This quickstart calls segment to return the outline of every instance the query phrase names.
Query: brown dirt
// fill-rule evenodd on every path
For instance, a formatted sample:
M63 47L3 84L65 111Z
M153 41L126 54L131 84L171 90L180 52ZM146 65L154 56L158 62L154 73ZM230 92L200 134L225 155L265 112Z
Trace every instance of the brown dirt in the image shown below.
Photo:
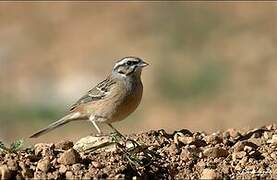
M183 178L193 178L214 179L223 178L232 179L245 178L249 179L258 178L277 178L277 124L251 130L246 132L242 132L234 129L230 129L223 132L218 132L211 134L207 134L203 132L191 132L188 130L182 130L169 134L163 130L151 131L145 133L131 135L128 137L146 146L143 150L135 154L141 164L137 165L132 164L127 158L126 154L119 149L109 152L102 149L84 154L85 153L79 153L72 148L73 143L67 141L54 144L38 144L33 147L14 153L0 155L0 177L5 179L44 178L62 179L67 178L79 178L90 179L94 177L101 178L126 178L141 177L154 179Z

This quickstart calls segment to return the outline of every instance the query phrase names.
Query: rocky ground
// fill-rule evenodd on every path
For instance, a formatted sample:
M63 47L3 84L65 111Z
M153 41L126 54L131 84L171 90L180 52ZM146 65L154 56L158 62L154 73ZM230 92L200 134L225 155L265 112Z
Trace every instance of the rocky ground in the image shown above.
M94 177L99 178L127 178L140 177L157 179L166 178L216 179L221 178L230 179L277 178L277 124L251 130L244 132L232 129L222 132L218 132L211 134L207 134L203 132L192 132L188 130L182 130L169 134L163 130L151 131L144 133L131 135L127 137L139 143L140 147L129 149L123 144L117 144L117 148L108 150L103 148L92 151L84 152L79 152L73 148L73 143L66 141L54 144L37 144L33 147L13 153L2 152L0 156L0 176L4 179L47 178L60 179L69 178L67 179L77 178L90 179Z

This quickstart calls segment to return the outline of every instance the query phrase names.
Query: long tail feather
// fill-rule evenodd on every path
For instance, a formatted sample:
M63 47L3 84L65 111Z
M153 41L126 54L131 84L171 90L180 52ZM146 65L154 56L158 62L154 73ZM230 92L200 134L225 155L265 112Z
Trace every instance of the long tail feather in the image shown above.
M34 134L29 137L31 138L36 138L53 130L61 126L62 126L71 121L74 120L78 119L80 117L80 113L73 113L69 114L65 116L59 120L49 125L45 128Z

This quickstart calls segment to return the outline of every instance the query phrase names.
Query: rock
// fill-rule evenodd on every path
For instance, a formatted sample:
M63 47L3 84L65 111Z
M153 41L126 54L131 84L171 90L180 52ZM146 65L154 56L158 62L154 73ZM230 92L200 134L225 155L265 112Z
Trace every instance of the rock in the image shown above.
M61 164L59 169L59 173L63 174L67 171L67 167L65 165Z
M234 169L237 171L241 171L242 169L241 164L239 162L235 167Z
M237 142L234 146L234 152L239 152L244 150L244 144L243 146L242 142L238 141L240 142Z
M51 166L56 167L58 166L57 158L54 158L51 162Z
M269 131L274 129L274 125L272 124L265 126L265 127L268 131L269 129Z
M30 169L28 168L26 168L22 170L21 173L24 178L27 178L25 177L29 178L33 178L33 176L34 172Z
M22 175L23 174L16 174L15 177L16 180L23 180L24 179Z
M204 168L206 164L204 161L205 160L202 160L198 162L197 165L198 166L202 168Z
M79 163L75 164L73 164L71 169L73 170L71 171L77 172L81 170L82 169L82 165Z
M256 149L260 146L257 146L255 143L247 141L238 141L234 146L234 152L236 152L243 151L246 145L247 146L248 146L252 148Z
M39 171L35 171L34 174L34 179L47 179L47 174L45 172Z
M205 140L207 144L215 144L213 145L218 144L219 144L223 142L223 140L219 135L214 133L215 134L209 135L204 137L204 141Z
M41 158L41 156L33 154L29 154L29 156L28 154L26 158L30 160L32 162L36 162L40 160Z
M223 135L223 140L227 140L230 139L230 133L225 131L224 133L223 131L222 137Z
M186 136L192 136L193 134L190 130L186 129L182 129L178 131L173 134L177 133L181 133Z
M201 147L206 145L206 142L203 140L199 138L192 137L183 135L182 133L178 132L179 133L175 133L174 138L174 143L178 145L180 143L182 143L184 145L195 145L197 147Z
M28 168L24 162L19 162L19 167L22 169L21 174L22 176L26 178L26 177L29 178L33 178L33 171L29 168Z
M247 140L251 143L253 143L257 145L257 146L261 146L263 144L264 140L260 138L255 138L253 137Z
M47 179L55 179L53 180L61 179L60 175L57 171L53 171L55 172L49 173L47 175Z
M243 168L245 166L248 160L248 157L246 156L242 158L239 162L239 163Z
M246 153L248 156L253 158L257 159L261 158L261 154L257 149L259 146L252 142L246 141L241 141L237 142L234 146L234 151L233 155L235 153L237 157L241 156L245 156L244 154ZM243 152L241 153L236 153L238 152Z
M128 179L126 178L125 178L125 174L118 174L114 176L114 179Z
M270 155L270 156L273 160L277 161L277 152L272 152Z
M275 164L271 166L271 169L273 177L276 178L277 176L277 164Z
M210 169L206 168L207 169L203 169L201 176L200 180L201 179L221 179L221 177L219 173L215 170L214 169Z
M243 151L238 151L240 152L236 152L232 153L232 158L234 162L236 159L241 159L245 157L246 157L247 153Z
M249 157L251 157L255 159L259 159L264 158L260 155L262 154L257 150L253 150L248 153L249 155Z
M178 138L178 141L186 145L190 144L195 141L195 138L193 137L182 136Z
M160 135L166 137L170 137L170 135L163 129L159 129L161 130L155 131Z
M65 173L66 179L74 179L74 175L72 171L68 171Z
M175 143L172 143L168 148L169 155L170 154L175 155L180 153L180 150Z
M196 140L189 144L191 145L195 145L197 147L203 147L207 145L205 141L201 139L194 139Z
M190 157L190 152L186 149L182 149L180 156L180 158L181 160L186 162L189 161Z
M243 151L248 152L248 153L254 150L253 149L251 146L244 146Z
M55 144L55 148L58 149L67 150L73 147L74 145L72 141L62 141L60 142L59 142Z
M80 160L80 156L78 152L72 148L64 152L58 160L59 163L66 165L71 165L79 162Z
M272 132L264 132L263 137L265 137L263 138L267 140L271 138L272 138Z
M50 162L49 158L45 158L45 159L39 161L37 165L37 169L41 171L46 173L46 171L47 173L50 167Z
M53 156L54 154L53 149L54 151L54 144L50 144L40 143L38 144L37 144L34 146L35 150L35 155L37 156L41 155L45 157L46 156Z
M1 165L0 168L0 173L1 179L10 179L12 174L10 170L9 170L7 165Z
M236 139L235 138L241 137L241 133L239 131L235 129L229 129L226 131L232 139Z
M91 163L93 167L97 168L98 169L102 168L104 166L102 164L96 161L92 161Z
M9 169L9 170L13 171L17 171L18 169L18 165L16 161L14 160L10 160L12 159L8 160L7 165Z
M231 168L227 165L223 165L222 167L221 165L221 169L222 173L227 174L229 174L231 170Z
M73 147L73 148L79 152L83 152L92 149L98 149L100 146L101 148L102 149L106 149L104 150L109 151L113 152L116 151L116 147L114 143L111 143L112 141L112 137L110 136L103 136L99 137L91 136L87 136L77 141ZM108 144L110 143L110 145L105 145L105 147L101 147L104 144Z
M83 177L83 179L92 179L93 176L92 176L91 172L89 172L85 173L85 175Z
M266 142L269 143L273 145L277 145L277 134L275 134L271 137L273 138L269 140Z
M204 156L209 157L217 158L220 157L227 157L229 154L228 150L224 149L220 147L210 147L212 148L208 148L203 151Z
M13 159L14 155L15 154L8 153L6 155L5 153L4 159L8 160Z

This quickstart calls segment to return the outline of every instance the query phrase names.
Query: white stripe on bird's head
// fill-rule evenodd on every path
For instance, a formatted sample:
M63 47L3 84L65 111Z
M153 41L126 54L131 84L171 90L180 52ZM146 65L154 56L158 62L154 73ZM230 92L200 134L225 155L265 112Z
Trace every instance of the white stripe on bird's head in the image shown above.
M132 65L139 64L139 63L144 61L137 57L128 56L130 57L125 57L116 62L114 66L114 69L118 68L120 66L127 65L131 66Z

